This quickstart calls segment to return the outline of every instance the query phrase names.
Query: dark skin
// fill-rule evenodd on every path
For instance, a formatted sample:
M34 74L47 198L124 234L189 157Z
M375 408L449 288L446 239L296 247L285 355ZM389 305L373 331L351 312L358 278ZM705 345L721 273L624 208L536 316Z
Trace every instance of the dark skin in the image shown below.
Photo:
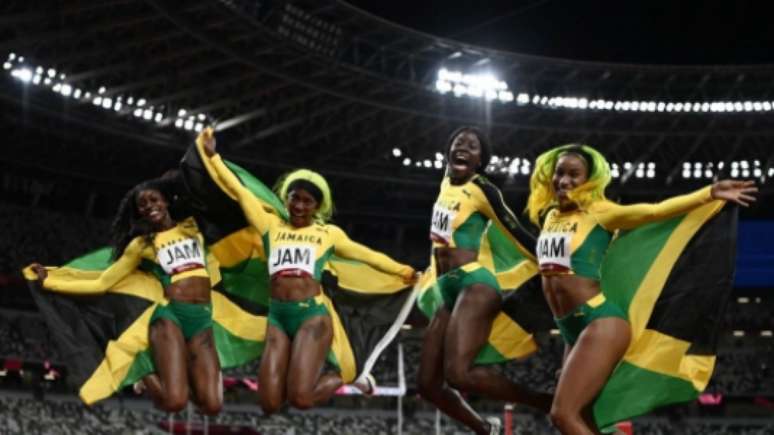
M202 413L209 415L217 415L222 407L223 399L220 366L211 329L201 332L186 342L180 329L174 322L166 319L159 319L150 326L149 337L157 372L144 377L143 381L156 407L167 412L178 412L185 408L189 397L189 385L193 392L193 399ZM139 191L135 201L138 214L152 225L154 232L161 232L173 228L176 224L169 214L167 200L160 191L151 189ZM165 295L168 299L189 303L210 303L210 279L202 277L188 277L170 284L165 290ZM42 281L47 277L46 269L36 262L32 267Z
M604 385L628 348L631 338L631 332L628 322L619 318L611 317L594 320L583 331L574 346L566 346L564 360L550 414L553 422L563 434L583 435L600 433L586 410ZM588 300L599 294L601 290L598 281L575 275L542 276L543 292L555 318L563 317ZM551 182L561 213L572 213L578 209L578 205L570 200L568 193L588 180L588 169L585 159L574 153L566 153L558 159ZM754 201L757 189L752 181L723 180L712 184L712 198L730 201L745 206Z
M332 343L333 335L332 322L330 316L316 316L305 321L292 340L280 329L271 324L267 325L265 345L259 369L258 377L260 388L260 404L265 414L269 415L277 412L286 401L298 409L308 409L328 401L343 384L341 376L335 372L322 373L326 356ZM279 276L271 280L270 292L273 299L285 301L302 301L320 294L320 284L314 278L305 276ZM290 217L290 224L297 229L313 225L320 205L313 195L304 189L295 189L288 192L286 204ZM211 157L217 153L214 137L210 135L205 141L204 148L206 154Z
M464 289L451 312L445 306L438 309L424 335L418 380L420 394L446 414L466 425L477 434L488 434L490 430L489 424L469 406L456 390L480 394L493 399L529 405L548 413L551 401L551 395L532 392L512 382L506 377L491 368L474 365L474 359L488 340L492 324L500 310L502 302L500 295L493 289L483 284L476 284ZM453 140L447 157L449 162L447 169L452 185L466 184L481 168L481 143L473 132L463 131ZM437 247L434 251L437 276L476 260L479 256L477 251L457 248Z

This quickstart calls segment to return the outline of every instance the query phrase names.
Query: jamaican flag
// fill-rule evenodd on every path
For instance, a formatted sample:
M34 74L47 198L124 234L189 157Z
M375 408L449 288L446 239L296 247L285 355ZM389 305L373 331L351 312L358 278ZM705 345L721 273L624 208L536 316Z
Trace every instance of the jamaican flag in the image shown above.
M532 333L551 324L551 316L542 294L537 266L533 260L525 256L505 234L496 225L489 225L481 241L478 261L483 266L493 271L504 294L504 299L501 311L494 320L488 341L475 360L477 364L496 364L527 356L538 350ZM418 298L418 307L430 319L443 302L437 282L435 262L431 255L430 266L423 275L418 284L420 291Z
M338 367L345 384L369 373L379 354L397 334L410 311L416 297L412 287L407 287L399 277L386 274L358 261L340 258L334 255L325 267L321 281L325 303L332 318L334 332L329 360ZM208 158L204 156L201 142L197 140L196 146L190 148L181 162L181 174L198 224L211 250L220 263L224 288L236 299L267 312L269 301L269 280L266 254L261 236L247 222L239 204L220 183ZM263 205L266 210L287 220L287 213L281 201L271 190L245 170L230 162L223 161ZM260 327L263 334L266 322Z
M24 272L35 300L62 354L68 370L68 381L79 389L79 395L85 403L90 404L108 397L125 386L130 385L155 370L148 336L151 316L157 306L166 304L159 266L144 259L139 268L102 294L76 296L44 290L36 275L28 267ZM209 272L215 286L211 295L213 307L213 330L221 366L225 368L241 365L255 358L261 349L253 344L262 339L265 326L265 313L242 306L222 288L216 260L210 252L208 260ZM48 269L49 276L62 280L95 280L111 263L111 248L103 248L71 261L62 267Z
M617 304L627 313L632 330L632 341L626 353L597 398L593 408L596 423L601 427L645 413L659 406L694 400L709 382L715 363L716 343L727 301L732 288L736 246L737 209L733 206L722 210L724 202L714 201L678 217L619 233L610 246L602 267L602 287L606 297Z

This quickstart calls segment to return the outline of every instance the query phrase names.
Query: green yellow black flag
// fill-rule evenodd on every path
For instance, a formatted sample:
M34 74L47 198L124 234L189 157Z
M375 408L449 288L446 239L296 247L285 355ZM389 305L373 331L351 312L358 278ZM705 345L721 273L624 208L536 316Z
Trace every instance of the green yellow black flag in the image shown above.
M483 236L477 261L494 273L504 293L503 309L494 320L488 342L480 352L476 359L476 364L496 364L528 356L538 349L532 333L551 322L551 316L540 289L540 282L537 276L538 268L534 261L525 256L505 234L496 226L490 225ZM434 258L431 257L430 266L423 275L418 285L420 292L417 302L421 311L430 319L443 302L437 283Z
M79 395L85 403L92 404L137 381L155 370L148 339L150 317L157 305L166 303L157 265L145 260L139 268L101 295L75 296L43 290L35 274L28 267L24 272L37 304L58 344L68 370L68 381L79 388ZM214 334L221 367L228 368L245 364L259 357L263 348L269 299L269 278L261 238L248 226L238 205L211 180L196 148L192 148L181 164L181 171L190 195L190 207L207 243L214 288L212 294ZM329 360L338 367L345 382L351 382L369 372L378 355L396 335L414 303L415 293L397 278L380 272L361 262L332 257L322 277L325 300L333 319L334 337ZM49 275L63 279L94 279L111 264L109 248L104 248L55 268L49 268ZM242 168L226 162L242 181L269 209L284 217L285 210L278 198L268 188Z
M28 268L24 271L34 298L62 354L68 370L68 382L78 387L81 399L88 404L104 399L120 389L135 382L155 370L149 346L148 333L151 315L159 304L166 304L158 266L145 260L139 268L102 294L74 296L44 290L34 273ZM217 270L211 270L211 276L215 278L216 286L212 294L214 334L221 365L225 368L241 365L257 357L265 328L265 313L242 307L225 292L217 282L220 276ZM111 264L110 248L103 248L74 260L59 268L49 268L48 274L61 280L95 279ZM211 256L209 264L216 268L217 262Z
M632 329L632 342L624 357L594 403L594 415L598 425L602 427L648 412L657 407L673 403L695 400L708 384L715 364L716 343L725 308L732 288L736 246L737 209L731 206L721 211L724 203L715 200L684 215L661 222L645 225L634 230L620 233L610 246L602 270L602 286L606 296L627 312Z
M396 335L409 313L416 297L412 287L407 287L400 278L383 273L361 262L333 256L325 267L322 282L324 300L333 319L334 335L329 360L338 367L346 384L369 372L378 355ZM213 252L220 262L225 290L267 310L269 301L269 280L263 241L256 231L249 226L239 205L221 185L208 159L204 157L202 145L198 143L185 154L180 168L189 199L197 217L197 222ZM287 220L287 213L282 203L271 190L245 170L226 160L226 164L263 205L266 210ZM249 271L249 280L244 277Z

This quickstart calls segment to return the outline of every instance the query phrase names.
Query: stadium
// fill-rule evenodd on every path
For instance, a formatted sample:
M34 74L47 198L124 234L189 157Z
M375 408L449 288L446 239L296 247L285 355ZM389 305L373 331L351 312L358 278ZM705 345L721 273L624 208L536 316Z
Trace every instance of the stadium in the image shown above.
M705 32L727 13L736 15L742 41L707 56L667 62L627 57L591 60L565 54L588 40L566 41L553 51L523 53L505 42L507 25L534 21L536 35L551 33L544 25L563 6L547 1L443 9L433 1L435 21L412 17L413 4L328 0L197 0L9 1L0 3L0 121L6 137L0 159L0 434L23 434L449 434L475 433L426 400L419 371L429 325L423 277L415 286L353 299L344 266L332 266L334 291L325 286L353 355L353 379L372 373L378 385L367 398L347 381L325 402L307 410L292 399L271 416L261 410L260 356L270 313L232 290L227 269L213 306L237 306L262 326L213 319L217 345L222 369L222 406L208 416L192 400L173 413L157 409L148 394L135 393L125 366L122 379L97 378L129 324L107 312L124 303L125 291L103 306L86 295L59 301L22 270L32 263L61 267L111 243L111 224L127 191L145 180L180 176L190 189L208 169L206 145L196 141L212 128L222 157L246 186L254 178L268 185L295 168L310 168L326 178L336 203L332 222L351 238L421 272L430 269L432 211L449 163L450 133L471 125L490 139L491 157L480 170L501 191L504 202L523 220L538 155L563 144L590 144L610 162L607 198L621 204L653 203L724 180L754 180L759 190L751 207L726 206L696 227L670 265L642 327L685 344L678 362L665 362L652 372L665 378L674 371L688 390L664 399L655 391L672 380L642 381L608 400L644 405L617 425L618 434L774 434L774 229L774 62L768 49L774 39L759 10L748 4L664 8ZM533 347L523 352L512 335L496 346L497 375L554 396L566 346L534 273L504 296L502 310ZM474 389L462 395L482 419L497 418L504 434L557 434L556 419L523 404L495 399ZM246 224L238 206L216 201L205 185L187 203L211 248ZM218 336L242 345L260 329L251 351L224 353ZM463 30L437 34L432 22L466 23ZM161 294L128 304L136 314L165 296ZM378 338L361 331L374 319L381 321ZM636 264L649 253L643 249L620 261ZM247 253L246 261L264 260L270 256ZM500 265L492 240L491 261ZM89 338L100 353L92 359ZM400 307L388 297L401 294Z

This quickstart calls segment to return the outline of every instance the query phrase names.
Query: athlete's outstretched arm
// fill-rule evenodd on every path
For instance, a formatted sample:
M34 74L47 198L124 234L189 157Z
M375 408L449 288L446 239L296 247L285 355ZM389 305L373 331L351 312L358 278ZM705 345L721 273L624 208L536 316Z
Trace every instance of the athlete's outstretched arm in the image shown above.
M728 200L744 206L755 201L754 195L757 191L753 181L745 181L723 180L688 194L673 197L658 203L643 203L628 205L622 205L611 202L604 202L591 208L591 212L596 216L600 224L608 230L623 229L630 229L649 222L663 220L686 213L697 207L714 200Z
M345 232L335 225L327 225L328 229L332 232L334 249L336 254L344 258L352 259L361 261L381 271L391 274L401 276L407 282L413 282L415 271L411 266L399 263L388 256L382 253L373 250L363 245L353 241L347 236Z
M25 269L25 277L30 278L36 276L43 280L42 285L46 288L57 292L78 295L100 294L105 292L138 267L142 257L142 250L145 242L139 237L133 240L126 248L122 256L106 269L96 279L74 279L56 275L49 275L43 267L36 263Z

